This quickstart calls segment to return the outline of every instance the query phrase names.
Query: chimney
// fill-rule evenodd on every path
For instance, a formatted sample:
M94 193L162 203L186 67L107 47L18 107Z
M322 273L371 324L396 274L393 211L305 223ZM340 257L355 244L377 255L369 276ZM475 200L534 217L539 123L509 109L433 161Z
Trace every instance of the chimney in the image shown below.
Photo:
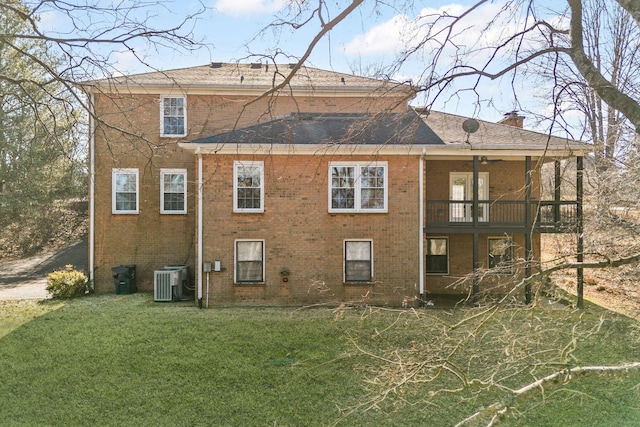
M525 118L524 116L519 115L517 111L512 111L510 112L505 114L503 119L498 122L499 124L503 124L520 128L523 128L523 122Z

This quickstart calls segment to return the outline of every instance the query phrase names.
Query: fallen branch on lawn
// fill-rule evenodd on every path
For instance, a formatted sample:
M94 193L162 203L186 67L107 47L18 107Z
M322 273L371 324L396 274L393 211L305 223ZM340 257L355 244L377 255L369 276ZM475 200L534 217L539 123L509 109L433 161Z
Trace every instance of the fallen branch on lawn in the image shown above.
M468 425L476 425L485 421L487 426L492 426L496 420L507 412L509 408L536 393L544 391L550 386L564 385L578 378L583 378L589 376L609 374L622 375L640 369L640 362L634 362L613 366L590 366L567 368L544 377L517 390L513 390L511 395L494 404L475 413L457 424L456 427Z

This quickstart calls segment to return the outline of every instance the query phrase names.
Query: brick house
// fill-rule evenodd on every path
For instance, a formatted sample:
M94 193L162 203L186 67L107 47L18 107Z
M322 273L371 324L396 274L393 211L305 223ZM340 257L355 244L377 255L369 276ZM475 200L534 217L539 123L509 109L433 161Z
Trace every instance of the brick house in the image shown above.
M542 164L572 157L581 165L584 145L522 129L522 117L510 113L500 124L469 120L458 116L409 108L412 88L379 80L303 67L283 90L268 92L287 75L289 66L215 63L205 66L92 81L84 85L93 105L90 151L90 274L97 292L113 292L112 266L135 264L137 289L154 290L155 272L169 264L188 265L195 300L200 304L266 303L283 305L364 300L372 303L398 305L437 294L500 292L505 279L527 275L540 255L540 233L575 231L579 224L579 191L568 198L562 193L558 173L551 201L540 201ZM515 267L519 259L527 261L522 269ZM489 267L494 274L479 275Z

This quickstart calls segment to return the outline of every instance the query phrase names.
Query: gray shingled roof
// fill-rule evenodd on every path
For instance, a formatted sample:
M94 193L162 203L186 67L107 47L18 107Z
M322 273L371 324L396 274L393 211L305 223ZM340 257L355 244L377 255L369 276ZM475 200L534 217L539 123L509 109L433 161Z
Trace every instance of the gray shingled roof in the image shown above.
M429 111L424 117L426 124L444 141L449 144L467 144L479 148L498 149L502 147L510 149L515 147L543 149L547 147L555 149L570 148L588 151L589 146L571 139L551 136L545 133L537 132L504 124L490 122L481 120L477 120L479 127L476 132L468 135L462 128L463 123L468 117L435 111Z
M314 114L293 114L268 122L191 141L190 144L284 144L307 145L321 144L326 145L338 144L395 145L414 145L419 144L444 145L443 141L435 134L415 112L411 111L406 113L356 114L322 113Z
M183 88L212 88L257 89L266 90L282 82L287 75L291 72L292 66L288 64L263 64L213 63L208 65L138 74L96 80L85 82L84 86L95 86L103 88L121 87L160 88L178 87ZM382 88L390 89L397 88L408 92L410 87L381 80L303 66L298 71L291 81L290 87L294 89L303 89L307 90L317 88L325 89L332 88L336 90L365 90L373 92Z

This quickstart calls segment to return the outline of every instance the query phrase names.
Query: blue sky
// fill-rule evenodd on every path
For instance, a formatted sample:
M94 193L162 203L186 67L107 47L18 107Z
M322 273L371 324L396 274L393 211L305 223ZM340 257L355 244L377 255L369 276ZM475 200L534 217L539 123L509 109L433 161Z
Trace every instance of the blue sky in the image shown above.
M195 52L182 53L169 46L159 48L150 46L141 41L134 45L135 52L156 69L179 68L205 64L211 61L232 62L236 61L249 62L249 54L272 53L278 50L285 53L278 55L278 62L293 62L302 55L319 28L316 20L307 28L294 31L287 27L273 28L259 32L287 11L288 0L203 0L203 4L193 0L169 0L162 6L144 10L157 27L171 26L205 6L207 10L192 23L194 37L208 46ZM447 11L450 15L460 14L476 1L415 0L412 8L395 9L372 0L368 0L318 45L306 65L349 73L368 74L374 69L391 62L408 43L419 38L424 30L424 23L429 17ZM475 92L447 93L439 97L434 107L440 110L495 121L499 120L503 114L519 107L515 102L514 87L520 103L542 115L548 107L535 96L539 91L536 86L511 81L508 77L500 80L483 82ZM456 44L473 50L479 63L487 56L482 48L500 38L511 23L495 26L480 35L489 17L495 16L507 0L493 0L483 5L467 18L456 36ZM424 62L428 63L433 50L427 47L401 68L394 71L390 77L400 81L419 81ZM120 50L106 53L115 70L125 74L148 71L135 57L132 52ZM49 31L65 32L69 21L62 15L43 13L41 26ZM456 52L444 50L443 65L447 64ZM125 0L103 0L115 4L133 4L137 2ZM327 2L342 7L351 2L344 0ZM330 19L338 13L339 9L333 9L325 19ZM308 1L314 7L318 2Z

